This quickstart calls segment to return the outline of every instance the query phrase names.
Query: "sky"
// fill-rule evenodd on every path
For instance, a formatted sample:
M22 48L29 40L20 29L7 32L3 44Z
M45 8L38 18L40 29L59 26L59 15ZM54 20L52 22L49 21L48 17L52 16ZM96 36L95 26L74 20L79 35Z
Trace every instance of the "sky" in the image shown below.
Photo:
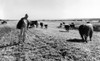
M100 0L0 0L0 19L20 19L22 16L23 18L26 13L29 15L29 19L67 19L82 18L100 18Z

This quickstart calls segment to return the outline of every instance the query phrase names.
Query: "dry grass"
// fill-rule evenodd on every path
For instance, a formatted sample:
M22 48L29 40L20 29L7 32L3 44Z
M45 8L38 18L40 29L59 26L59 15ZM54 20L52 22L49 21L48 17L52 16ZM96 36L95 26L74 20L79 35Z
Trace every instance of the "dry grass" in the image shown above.
M0 34L1 32L0 37L1 38L0 41L1 46L0 49L0 61L8 61L6 60L13 61L100 61L100 41L99 43L100 37L100 33L94 32L93 39L94 40L87 42L89 43L84 43L84 41L82 41L79 34L77 30L71 30L68 32L66 32L62 27L61 29L59 28L58 30L57 25L58 27L60 22L43 22L49 25L48 29L41 29L40 27L38 28L34 28L30 29L26 32L26 36L25 43L24 43L21 45L16 45L17 42L18 44L19 38L19 30L17 29L15 29L15 27L14 23L16 23L16 22L12 23L10 22L6 25L3 26L10 26L8 27L1 27L0 30ZM72 23L70 22L65 22L68 23ZM77 23L78 25L80 24L78 23ZM3 47L4 46L6 47Z

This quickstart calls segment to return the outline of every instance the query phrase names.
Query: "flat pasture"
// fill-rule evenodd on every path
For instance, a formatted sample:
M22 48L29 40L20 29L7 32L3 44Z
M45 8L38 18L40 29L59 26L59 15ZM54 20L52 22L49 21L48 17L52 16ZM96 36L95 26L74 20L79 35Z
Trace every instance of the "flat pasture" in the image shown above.
M44 27L42 28L39 26L38 28L32 27L34 28L29 28L25 34L26 34L25 41L25 43L23 43L23 48L20 47L22 47L21 45L17 45L18 41L22 41L20 40L19 39L19 31L20 30L16 29L16 25L18 21L7 21L7 24L0 24L0 34L1 32L0 39L0 60L3 61L3 60L8 61L6 60L13 61L100 61L100 34L99 29L100 23L98 22L90 22L95 26L99 26L95 29L98 29L98 33L97 31L94 31L92 41L89 41L89 39L88 39L88 43L86 43L82 40L81 39L80 35L78 31L78 29L70 29L68 33L64 28L59 28L57 27L61 24L59 23L65 22L66 24L75 23L75 26L78 28L79 25L87 23L84 21L39 21L39 23L42 22L45 24L48 24L48 28L46 30Z

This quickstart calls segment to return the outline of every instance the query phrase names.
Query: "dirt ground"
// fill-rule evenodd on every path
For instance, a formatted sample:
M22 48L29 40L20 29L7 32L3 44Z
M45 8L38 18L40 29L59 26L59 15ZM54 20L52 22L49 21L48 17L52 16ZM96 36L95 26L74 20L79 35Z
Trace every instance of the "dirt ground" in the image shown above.
M42 23L48 24L48 29L42 28L38 27L40 28L31 28L27 30L25 39L25 43L21 44L18 44L18 42L22 40L18 39L20 38L19 34L19 30L15 28L17 27L16 26L17 22L15 21L9 21L8 23L0 26L0 34L1 32L0 37L0 61L100 61L100 32L94 32L93 36L92 41L91 40L90 42L88 38L88 43L86 43L83 41L82 41L78 32L78 30L71 30L68 32L66 32L66 30L62 28L57 28L57 26L59 26L60 21L56 22L52 22L54 21L48 22L44 22ZM65 22L68 23L72 23L70 22Z

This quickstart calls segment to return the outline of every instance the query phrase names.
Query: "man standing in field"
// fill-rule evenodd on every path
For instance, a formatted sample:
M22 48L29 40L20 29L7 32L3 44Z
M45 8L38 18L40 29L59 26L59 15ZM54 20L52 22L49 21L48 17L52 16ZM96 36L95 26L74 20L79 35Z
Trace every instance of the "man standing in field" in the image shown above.
M20 38L18 39L23 38L23 43L25 39L25 33L27 29L28 31L29 22L27 18L29 17L27 16L29 15L25 14L25 17L22 17L17 24L16 28L17 26L17 29L20 29ZM20 42L20 41L19 40L19 42Z

